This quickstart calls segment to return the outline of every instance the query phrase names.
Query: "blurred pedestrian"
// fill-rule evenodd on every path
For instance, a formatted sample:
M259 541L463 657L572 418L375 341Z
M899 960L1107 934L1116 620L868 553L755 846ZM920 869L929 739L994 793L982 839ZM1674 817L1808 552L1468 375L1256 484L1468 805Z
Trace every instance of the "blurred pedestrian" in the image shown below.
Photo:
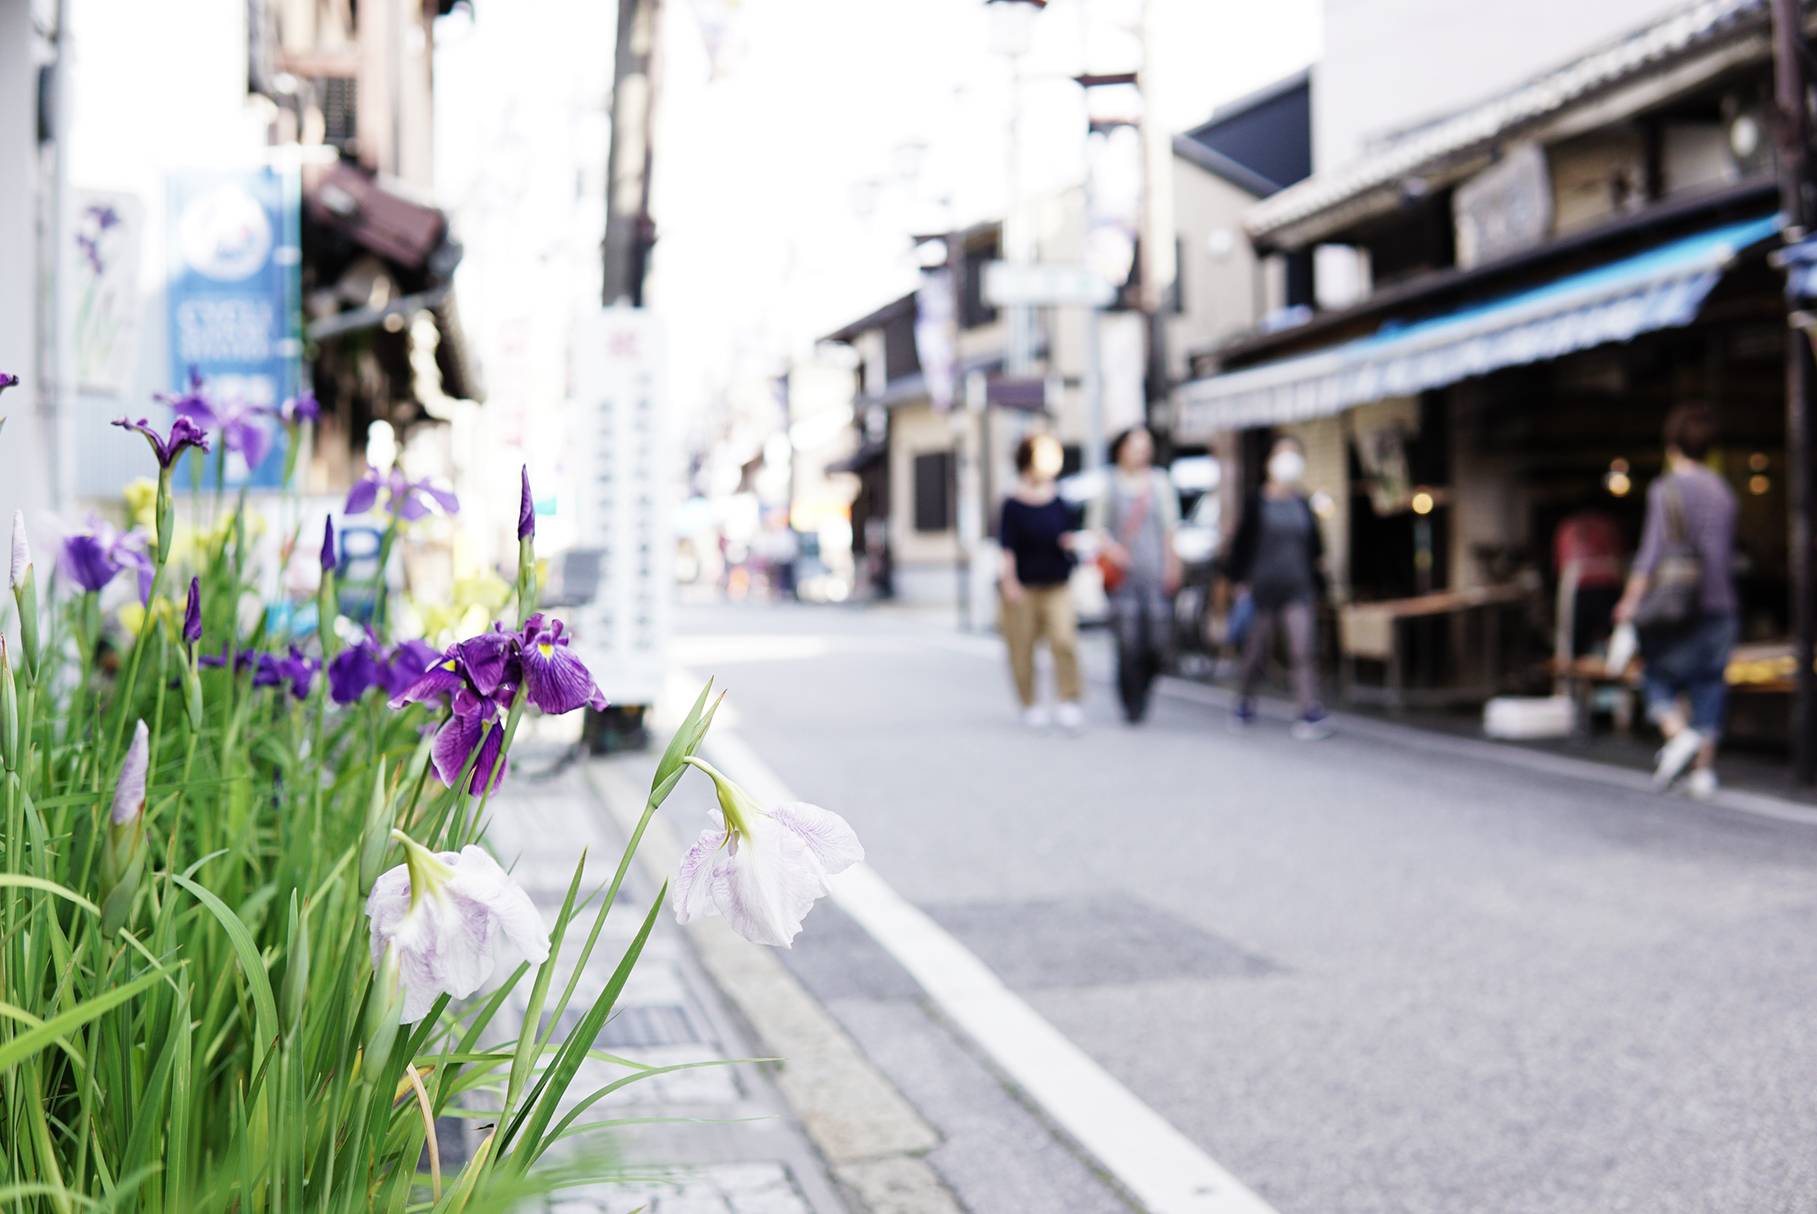
M1554 535L1555 571L1564 594L1571 644L1569 657L1583 656L1608 639L1613 627L1612 613L1622 590L1622 560L1624 549L1618 522L1604 509L1600 499L1584 502L1557 525Z
M1103 492L1094 502L1092 529L1099 539L1117 658L1117 684L1126 720L1138 724L1146 714L1153 681L1163 668L1172 636L1173 597L1180 585L1180 563L1173 544L1180 517L1177 495L1166 472L1153 466L1154 442L1148 429L1138 425L1120 433L1109 446L1111 472Z
M1615 616L1634 625L1639 633L1647 708L1666 740L1657 757L1655 784L1667 788L1691 766L1686 791L1699 798L1712 796L1718 786L1713 763L1726 709L1726 668L1738 635L1738 605L1732 566L1737 508L1735 496L1725 481L1704 463L1716 440L1716 416L1706 404L1683 404L1670 411L1665 424L1666 469L1650 487L1641 545Z
M1299 740L1318 740L1330 735L1331 726L1319 699L1317 681L1317 614L1323 588L1323 540L1309 497L1302 487L1307 464L1301 442L1288 435L1276 439L1267 462L1264 485L1246 501L1229 553L1229 575L1239 597L1248 596L1251 619L1244 639L1238 699L1232 722L1239 727L1251 725L1256 718L1255 693L1265 668L1277 626L1284 632L1298 715L1291 732Z
M1075 527L1072 509L1057 496L1056 480L1063 466L1063 452L1057 440L1046 434L1025 437L1015 450L1019 483L1003 504L998 535L1003 554L1000 584L1002 629L1025 725L1044 729L1052 720L1071 733L1083 728L1082 687L1077 651L1077 622L1069 585ZM1039 698L1035 666L1037 645L1044 639L1053 658L1057 701L1052 717Z

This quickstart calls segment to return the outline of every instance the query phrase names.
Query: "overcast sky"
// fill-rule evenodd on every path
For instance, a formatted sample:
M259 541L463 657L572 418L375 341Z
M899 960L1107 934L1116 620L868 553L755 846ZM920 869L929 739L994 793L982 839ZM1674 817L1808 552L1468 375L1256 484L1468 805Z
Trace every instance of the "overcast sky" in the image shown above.
M713 392L748 391L789 352L899 293L913 282L908 233L1000 215L1007 192L1008 62L992 51L984 0L667 0L655 210L660 236L651 297L680 345L683 405ZM500 116L605 93L612 65L596 33L611 5L541 0L535 4L484 4L438 58L443 181L460 194L500 172ZM1159 112L1172 130L1202 122L1214 107L1303 67L1318 55L1320 0L1152 0L1157 56L1151 70ZM1139 46L1129 34L1140 0L1052 0L1036 20L1018 103L1023 191L1050 192L1075 184L1082 175L1083 103L1071 74L1134 68ZM519 189L524 172L563 174L561 141L532 162L519 151L502 161Z

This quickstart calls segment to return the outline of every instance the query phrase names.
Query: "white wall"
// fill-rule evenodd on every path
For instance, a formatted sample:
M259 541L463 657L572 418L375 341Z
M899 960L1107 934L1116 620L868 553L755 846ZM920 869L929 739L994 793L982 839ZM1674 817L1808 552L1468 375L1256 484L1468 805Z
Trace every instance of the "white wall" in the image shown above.
M1179 157L1174 164L1175 219L1180 241L1180 278L1184 311L1167 323L1168 357L1173 376L1180 377L1187 371L1189 354L1213 346L1218 340L1251 329L1268 310L1280 306L1278 286L1263 283L1264 273L1241 227L1241 216L1256 201L1251 194Z
M1486 3L1469 0L1324 0L1324 54L1313 70L1314 168L1322 172L1359 157L1370 143L1396 130L1437 117L1494 94L1685 6L1686 0L1522 0L1518 3Z
M182 21L173 20L167 7L135 0L75 0L71 5L72 113L68 137L71 188L119 191L136 197L144 206L144 237L139 248L141 309L134 384L119 397L84 393L79 399L74 423L77 495L110 498L129 480L153 474L142 439L106 425L121 414L166 418L149 397L171 387L165 324L165 188L170 171L201 167L242 167L262 163L270 108L247 94L246 5L240 0L187 0Z
M51 418L42 410L44 375L38 359L40 338L36 307L35 257L38 172L36 80L31 0L0 0L0 250L6 250L7 269L0 273L0 369L20 376L21 385L0 395L0 415L8 419L0 436L0 528L10 527L12 511L23 508L34 520L51 505Z

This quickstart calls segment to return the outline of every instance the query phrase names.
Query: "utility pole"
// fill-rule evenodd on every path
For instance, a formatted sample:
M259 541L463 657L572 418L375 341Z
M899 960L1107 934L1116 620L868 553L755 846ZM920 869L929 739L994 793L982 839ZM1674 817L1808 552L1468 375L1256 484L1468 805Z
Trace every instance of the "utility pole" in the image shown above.
M602 245L603 267L602 302L607 306L622 302L641 307L650 251L655 241L655 228L649 212L657 90L656 71L662 0L619 0L607 167L605 236Z
M610 106L610 128L605 189L605 229L601 244L602 264L601 303L607 310L620 305L642 308L650 251L655 239L654 224L649 214L657 90L655 85L662 0L619 0ZM649 739L646 721L648 704L613 703L603 710L585 712L582 725L582 744L593 754L646 747ZM604 507L604 517L611 518L625 511L622 502ZM627 568L620 564L616 572L623 577Z
M1790 730L1795 779L1802 784L1817 782L1817 674L1813 673L1814 645L1812 478L1811 465L1813 450L1809 396L1811 372L1810 316L1800 311L1788 287L1788 327L1785 357L1788 520L1788 565L1795 676ZM1788 246L1809 236L1813 214L1809 153L1810 124L1808 83L1803 55L1806 51L1801 0L1772 0L1777 153L1781 206L1787 224L1782 237Z
M1141 62L1137 72L1137 87L1141 94L1140 131L1142 143L1143 191L1139 247L1141 306L1147 326L1146 425L1156 438L1157 454L1163 462L1171 456L1171 380L1166 343L1167 311L1178 272L1173 219L1171 134L1158 112L1158 94L1155 86L1154 1L1143 0L1140 15Z
M1800 311L1788 292L1788 326L1786 356L1786 401L1789 577L1795 670L1795 693L1790 728L1796 780L1806 785L1817 781L1817 677L1813 669L1817 608L1813 602L1812 438L1809 396L1811 348L1808 334L1811 318ZM1797 0L1772 0L1779 180L1782 211L1786 218L1785 242L1789 245L1807 238L1813 214L1809 153L1809 87L1805 72L1802 6Z

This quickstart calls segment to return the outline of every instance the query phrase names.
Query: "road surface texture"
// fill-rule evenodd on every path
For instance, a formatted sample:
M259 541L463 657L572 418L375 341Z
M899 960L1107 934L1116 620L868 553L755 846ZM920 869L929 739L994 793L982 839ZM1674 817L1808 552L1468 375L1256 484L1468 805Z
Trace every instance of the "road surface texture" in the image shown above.
M685 610L676 656L691 675L715 674L732 693L721 721L801 797L841 811L857 828L876 874L985 962L1022 1001L1280 1214L1766 1214L1817 1209L1817 826L1662 797L1462 749L1439 751L1384 729L1295 743L1279 718L1234 736L1216 706L1165 696L1139 730L1118 722L1107 685L1095 682L1085 736L1034 735L1019 725L994 645L893 612L753 607ZM865 930L829 901L815 909L787 964L940 1136L926 1158L960 1202L974 1212L1128 1211L1127 1190L1066 1140Z

